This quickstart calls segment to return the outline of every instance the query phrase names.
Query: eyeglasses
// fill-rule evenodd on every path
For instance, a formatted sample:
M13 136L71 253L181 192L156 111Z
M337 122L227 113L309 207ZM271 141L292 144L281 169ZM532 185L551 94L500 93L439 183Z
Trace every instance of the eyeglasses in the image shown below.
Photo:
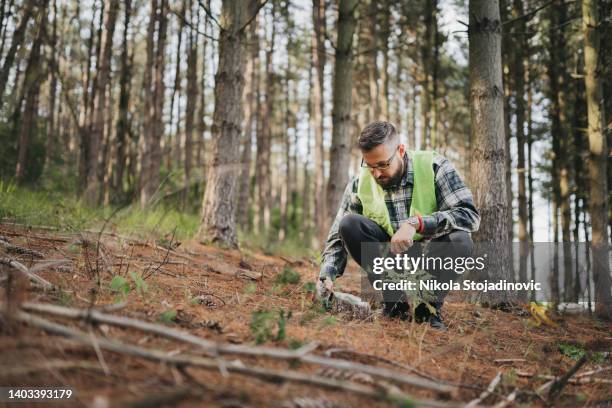
M392 156L387 160L377 165L373 166L370 165L365 162L363 158L362 157L361 163L361 167L363 168L367 168L371 170L384 170L388 169L391 165L392 162L395 157L395 151Z

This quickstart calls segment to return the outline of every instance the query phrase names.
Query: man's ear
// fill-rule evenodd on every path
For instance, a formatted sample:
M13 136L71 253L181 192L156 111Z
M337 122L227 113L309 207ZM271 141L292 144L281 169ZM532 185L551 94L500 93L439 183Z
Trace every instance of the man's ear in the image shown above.
M405 145L402 143L400 143L398 149L401 157L402 155L402 158L405 152Z

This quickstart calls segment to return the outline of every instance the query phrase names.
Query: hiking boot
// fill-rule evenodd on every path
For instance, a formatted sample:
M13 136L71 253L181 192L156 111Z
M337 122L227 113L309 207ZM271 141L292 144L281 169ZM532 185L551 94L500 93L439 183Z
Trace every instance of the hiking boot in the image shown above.
M440 331L446 331L447 327L442 320L441 312L440 307L436 307L436 314L431 313L428 307L422 302L415 310L415 321L418 323L422 323L427 322L433 328Z
M428 318L428 322L431 327L436 330L441 331L447 331L448 329L444 322L442 320L441 314L439 310L438 310L436 314L430 314Z
M395 318L399 317L402 320L407 320L410 316L408 303L404 302L385 302L383 310L383 316L391 318Z

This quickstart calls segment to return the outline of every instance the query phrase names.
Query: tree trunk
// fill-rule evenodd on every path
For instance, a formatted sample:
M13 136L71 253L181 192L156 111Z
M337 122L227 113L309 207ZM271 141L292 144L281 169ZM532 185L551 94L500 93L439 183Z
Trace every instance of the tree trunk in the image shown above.
M176 120L176 131L174 135L174 146L172 147L172 142L169 142L170 153L167 158L167 165L169 170L173 168L173 160L174 158L175 165L180 168L181 164L183 148L181 141L180 128L180 111L181 83L181 57L183 32L185 28L187 1L189 0L183 0L182 3L181 16L178 31L178 39L176 51L175 62L174 85L170 101L170 127L172 128L174 121L174 116L175 100L178 93L178 112Z
M265 57L265 92L264 101L261 107L261 133L258 133L257 142L257 153L256 180L258 195L258 213L256 227L257 232L265 235L269 231L271 216L271 198L272 192L271 161L272 127L271 123L273 108L275 88L275 76L272 65L276 36L276 2L273 2L271 15L272 23L270 28L271 32L270 42L267 46Z
M245 34L244 25L255 13L256 0L251 0L247 3L230 0L223 0L222 5L221 27L219 39L219 58L218 69L215 79L215 107L212 130L213 135L211 163L209 167L208 181L204 195L201 225L197 234L200 241L216 243L231 247L237 247L235 212L236 181L239 171L239 156L235 154L235 147L239 143L242 124L243 109L242 96L244 84L245 46Z
M325 46L325 2L320 0L313 0L313 21L314 29L313 38L314 44L312 48L312 58L315 69L316 77L313 81L312 97L313 99L312 116L314 127L315 140L314 157L314 207L322 216L315 217L316 236L319 243L323 243L327 233L326 228L326 222L324 214L327 214L327 202L325 194L325 175L324 171L325 159L325 150L323 138L324 132L324 123L323 119L325 112L325 101L323 93L324 85L324 75L326 59Z
M167 21L167 5L166 0L160 0L158 8L158 0L151 0L151 12L147 40L147 67L145 67L145 129L142 146L140 189L140 202L141 208L145 208L151 201L159 186L159 170L162 157L161 146L161 139L164 132L163 114L164 88L163 79ZM154 33L157 24L157 46L154 46Z
M525 141L525 134L524 130L525 120L525 103L524 99L525 89L525 57L524 53L527 45L526 41L525 32L527 31L525 19L521 18L515 23L517 32L513 38L516 40L514 60L514 70L516 129L517 146L518 152L517 167L518 189L518 201L519 223L518 236L520 244L519 251L519 278L521 282L527 282L527 265L529 246L527 232L527 205L526 188ZM512 15L513 19L519 17L524 14L523 0L514 0Z
M335 66L333 87L332 132L332 143L330 153L330 176L327 187L327 207L326 226L332 220L336 212L349 177L348 171L349 167L351 144L351 101L352 93L352 42L356 24L355 11L358 0L340 0L339 7L337 44L335 55Z
M242 143L241 166L239 185L237 216L238 225L245 230L251 230L249 213L251 190L251 178L252 146L253 136L256 132L258 126L257 103L258 90L260 85L260 71L258 23L257 17L250 26L249 31L250 57L249 62L247 67L248 89L245 96L246 110L246 115L244 135Z
M101 196L100 185L100 176L101 176L99 155L104 135L106 100L107 93L106 90L110 80L111 70L111 61L114 30L119 6L119 0L111 0L106 9L103 34L100 45L100 57L99 70L96 76L96 81L95 85L96 91L94 100L93 117L89 133L89 147L87 156L89 161L87 176L87 186L83 196L86 203L90 205L95 205L99 204Z
M15 180L17 184L22 184L26 174L27 155L28 147L32 133L37 131L38 111L38 107L40 91L40 87L44 79L40 64L41 56L41 49L46 30L47 15L44 7L39 10L40 23L38 27L37 34L32 46L24 78L23 91L25 95L25 102L24 111L19 124L19 139L18 158L15 175ZM21 103L19 103L16 109L20 109Z
M131 15L132 11L131 6L131 0L126 0L124 3L125 10L124 19L122 52L120 58L120 84L118 114L116 129L117 157L117 162L112 183L112 189L115 202L123 201L124 189L124 174L126 165L129 127L129 105L131 89L131 84L132 68L129 57L129 41L128 37Z
M496 251L494 256L488 256L487 269L489 281L497 281L502 279L513 280L510 266L511 262L508 237L507 225L509 206L506 193L505 162L507 153L505 144L501 48L501 27L499 11L499 4L497 0L469 0L469 52L471 139L472 153L470 157L470 173L474 194L475 204L481 215L480 229L474 236L475 241L489 244ZM495 305L505 301L495 292L488 292L482 295L486 304Z
M58 15L57 0L53 0L53 19L50 49L49 72L50 79L49 96L48 121L46 138L44 167L43 174L48 172L49 167L55 155L55 149L57 134L55 117L56 105L57 87L58 83L57 78L57 73L59 70L57 66L57 54L56 50L62 48L58 42L57 25Z
M24 40L28 23L32 17L34 12L34 8L36 4L36 0L26 0L23 9L23 14L18 24L13 33L13 37L2 66L0 70L0 109L3 105L4 95L9 77L9 74L14 62L17 51L21 46Z
M193 142L194 138L193 136L195 124L195 113L198 96L197 78L198 64L197 35L192 27L189 31L189 40L188 45L189 49L187 61L187 97L185 125L185 149L184 172L184 187L182 200L184 209L186 205L189 195L191 180L191 175L193 163L193 153L194 147ZM191 20L194 21L193 12L190 12ZM199 11L195 20L199 22ZM190 10L193 10L190 0Z
M600 74L600 23L598 8L598 2L594 0L583 0L582 4L585 65L585 81L588 122L589 156L589 182L590 192L589 207L592 223L592 234L593 272L595 292L595 311L597 316L607 319L612 319L612 303L610 270L609 261L609 240L607 227L608 207L607 158L608 152L607 141L604 133L605 115L603 109L603 95Z

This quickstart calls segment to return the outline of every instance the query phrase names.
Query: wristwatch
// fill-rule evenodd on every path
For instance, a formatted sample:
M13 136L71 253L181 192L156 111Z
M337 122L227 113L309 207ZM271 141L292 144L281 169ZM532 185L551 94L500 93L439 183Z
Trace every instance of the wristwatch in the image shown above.
M406 222L413 226L417 232L419 229L421 224L418 217L416 216L412 216L408 218Z

